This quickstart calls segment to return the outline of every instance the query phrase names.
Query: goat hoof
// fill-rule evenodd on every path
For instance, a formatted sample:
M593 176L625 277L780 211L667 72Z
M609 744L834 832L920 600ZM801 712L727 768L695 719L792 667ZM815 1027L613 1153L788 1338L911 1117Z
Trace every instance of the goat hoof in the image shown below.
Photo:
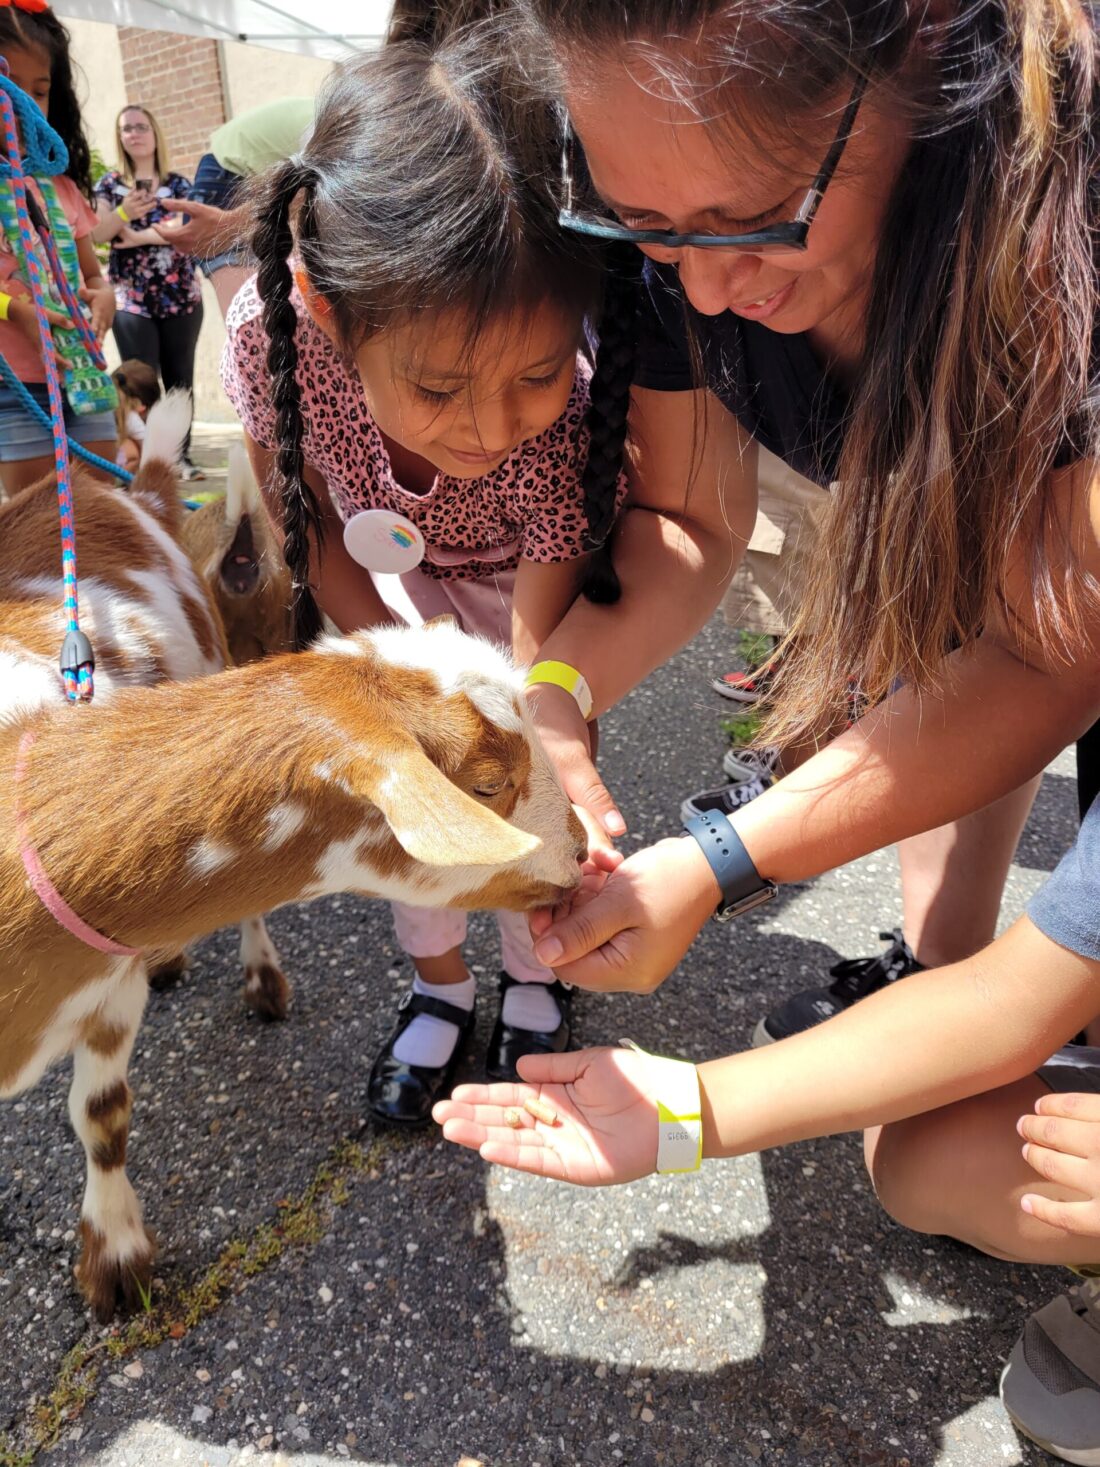
M148 983L151 990L158 992L165 992L176 986L188 971L188 961L185 953L179 953L155 965L151 965L148 972Z
M289 982L279 969L265 963L256 968L247 968L244 995L246 1003L263 1021L270 1022L287 1020L291 990Z
M99 1230L82 1218L80 1225L83 1249L73 1271L77 1284L99 1323L107 1323L118 1313L133 1313L148 1306L156 1248L155 1234L143 1226L144 1244L131 1249L125 1256L119 1256Z

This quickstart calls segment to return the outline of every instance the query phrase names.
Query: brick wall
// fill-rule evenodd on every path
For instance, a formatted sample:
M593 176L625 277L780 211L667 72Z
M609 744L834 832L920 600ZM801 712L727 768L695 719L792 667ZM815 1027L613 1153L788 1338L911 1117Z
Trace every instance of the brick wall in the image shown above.
M130 27L120 27L118 33L128 103L146 104L158 119L171 153L171 167L190 177L198 158L207 151L211 133L226 120L218 44L213 40Z

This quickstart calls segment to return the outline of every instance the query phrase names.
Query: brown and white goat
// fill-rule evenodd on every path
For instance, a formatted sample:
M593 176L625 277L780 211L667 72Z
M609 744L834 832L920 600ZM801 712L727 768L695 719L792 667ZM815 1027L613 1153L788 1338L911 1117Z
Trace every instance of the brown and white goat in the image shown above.
M271 529L243 442L229 447L226 495L182 517L178 538L204 581L224 630L230 665L239 665L292 648L290 577ZM244 972L244 1000L262 1020L285 1020L292 991L263 917L255 916L242 921L240 928L240 957ZM169 986L187 969L187 955L179 952L150 970L150 987L160 990Z
M55 666L60 601L52 484L27 490L0 510L0 1096L17 1095L69 1052L75 1057L69 1111L88 1161L76 1279L99 1317L136 1302L150 1277L154 1248L124 1167L131 1102L126 1072L147 992L147 955L178 950L199 935L284 903L344 889L426 905L523 909L558 898L576 885L583 836L528 718L516 673L502 651L445 623L325 638L310 652L284 655L205 677L223 654L217 621L168 527L175 497L169 464L147 461L130 496L83 479L75 487L83 621L98 648L97 699L90 705L60 706ZM23 859L29 847L66 905L97 933L138 951L136 956L101 954L60 925L30 885ZM150 687L126 687L158 674L178 679ZM146 452L159 440L152 417Z
M234 443L229 450L225 500L214 501L187 515L182 526L182 543L207 584L224 626L230 660L234 666L291 649L291 580L265 512L243 443Z

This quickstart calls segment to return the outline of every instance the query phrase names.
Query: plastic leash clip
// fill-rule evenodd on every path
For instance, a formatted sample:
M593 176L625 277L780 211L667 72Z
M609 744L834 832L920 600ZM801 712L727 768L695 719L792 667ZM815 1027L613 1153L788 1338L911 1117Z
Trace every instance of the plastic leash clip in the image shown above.
M561 687L574 698L586 723L590 719L594 701L588 683L580 671L568 664L554 660L539 661L530 669L525 680L525 688L541 684L549 684Z
M662 1093L655 1097L658 1110L658 1145L656 1171L660 1174L683 1174L699 1171L702 1160L702 1126L700 1089L696 1066L689 1062L651 1054L628 1037L620 1040L621 1047L628 1048L661 1066L660 1083Z
M67 688L75 683L79 683L81 690L80 696L86 698L91 695L84 688L90 686L90 679L95 667L94 652L90 641L83 631L77 629L66 632L59 657L59 667Z

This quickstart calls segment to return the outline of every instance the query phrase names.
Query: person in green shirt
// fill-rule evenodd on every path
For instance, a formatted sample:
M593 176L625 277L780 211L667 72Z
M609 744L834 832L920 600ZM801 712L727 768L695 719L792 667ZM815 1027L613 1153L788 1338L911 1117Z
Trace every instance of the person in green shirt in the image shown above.
M185 199L171 201L171 212L179 216L156 230L168 245L198 257L199 266L212 282L223 316L235 293L253 270L242 236L248 225L247 206L235 202L245 180L296 153L312 126L314 109L313 98L289 97L267 103L232 118L215 131L210 140L210 151L199 160L191 189Z

